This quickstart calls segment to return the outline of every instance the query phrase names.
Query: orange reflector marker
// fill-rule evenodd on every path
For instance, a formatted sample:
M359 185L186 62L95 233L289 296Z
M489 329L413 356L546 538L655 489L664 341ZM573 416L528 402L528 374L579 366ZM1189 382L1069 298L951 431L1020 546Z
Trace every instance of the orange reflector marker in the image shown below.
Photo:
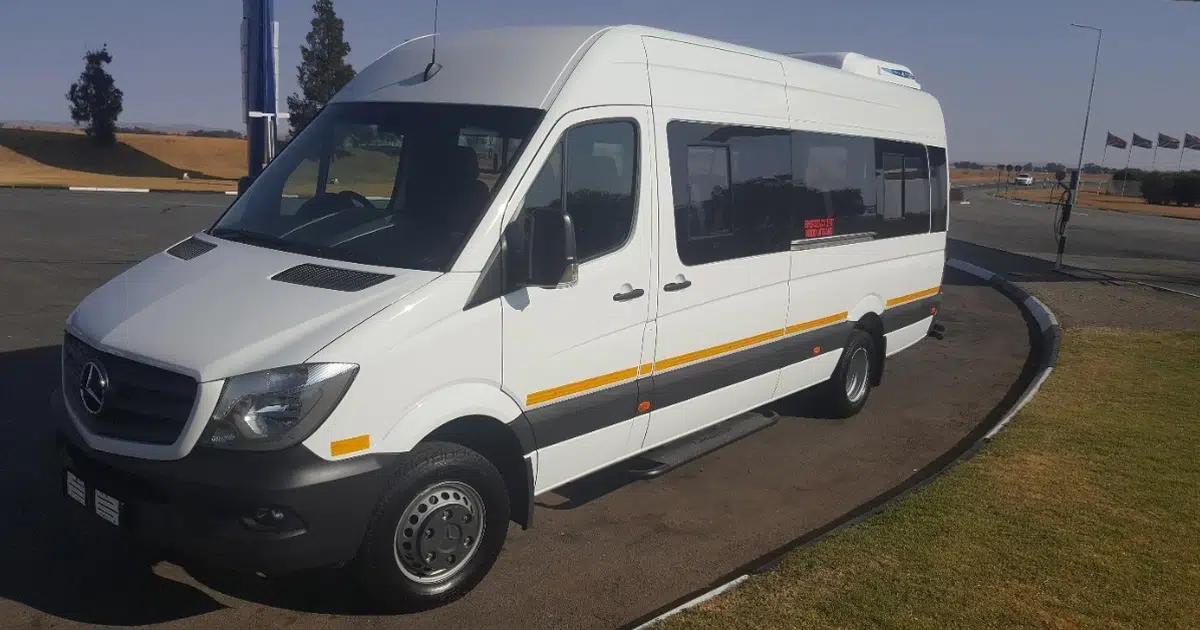
M638 404L637 408L639 413L643 413L649 411L651 407L651 403L648 401L642 401Z
M331 442L331 455L336 457L368 449L370 446L370 435L361 435L354 437Z
M818 346L813 349L813 354L816 355L820 354L821 350L821 347Z

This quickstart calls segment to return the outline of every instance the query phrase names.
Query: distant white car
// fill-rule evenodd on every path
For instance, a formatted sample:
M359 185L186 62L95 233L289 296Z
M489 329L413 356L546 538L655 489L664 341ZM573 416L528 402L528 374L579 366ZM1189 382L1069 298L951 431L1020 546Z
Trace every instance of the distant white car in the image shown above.
M1016 185L1028 186L1032 186L1034 183L1034 179L1032 175L1027 173L1021 173L1016 176L1015 181Z

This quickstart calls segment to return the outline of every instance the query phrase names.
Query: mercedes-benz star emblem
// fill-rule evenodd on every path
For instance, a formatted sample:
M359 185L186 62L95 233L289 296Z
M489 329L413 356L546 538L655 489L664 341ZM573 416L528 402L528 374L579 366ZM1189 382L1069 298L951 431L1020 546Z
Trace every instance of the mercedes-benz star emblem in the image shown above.
M103 408L105 400L105 396L108 385L107 377L102 367L94 362L88 362L83 367L80 373L79 384L79 394L85 409L93 415L98 415Z

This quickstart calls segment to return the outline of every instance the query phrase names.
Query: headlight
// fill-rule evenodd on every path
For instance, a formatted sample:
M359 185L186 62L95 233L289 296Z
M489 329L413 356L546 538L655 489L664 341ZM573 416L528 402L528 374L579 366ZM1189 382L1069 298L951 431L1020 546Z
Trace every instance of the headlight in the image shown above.
M358 371L358 365L337 363L297 365L237 376L227 380L213 413L201 438L200 445L233 450L277 450L296 444L311 435L329 415L345 393Z

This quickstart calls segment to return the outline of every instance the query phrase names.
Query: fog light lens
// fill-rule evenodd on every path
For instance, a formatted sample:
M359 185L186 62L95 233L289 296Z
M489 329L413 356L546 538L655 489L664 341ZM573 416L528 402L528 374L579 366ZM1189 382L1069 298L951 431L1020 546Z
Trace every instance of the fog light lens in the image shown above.
M259 507L241 518L243 524L252 529L261 530L272 530L276 531L300 529L303 525L299 518L293 513L285 508L275 507Z

